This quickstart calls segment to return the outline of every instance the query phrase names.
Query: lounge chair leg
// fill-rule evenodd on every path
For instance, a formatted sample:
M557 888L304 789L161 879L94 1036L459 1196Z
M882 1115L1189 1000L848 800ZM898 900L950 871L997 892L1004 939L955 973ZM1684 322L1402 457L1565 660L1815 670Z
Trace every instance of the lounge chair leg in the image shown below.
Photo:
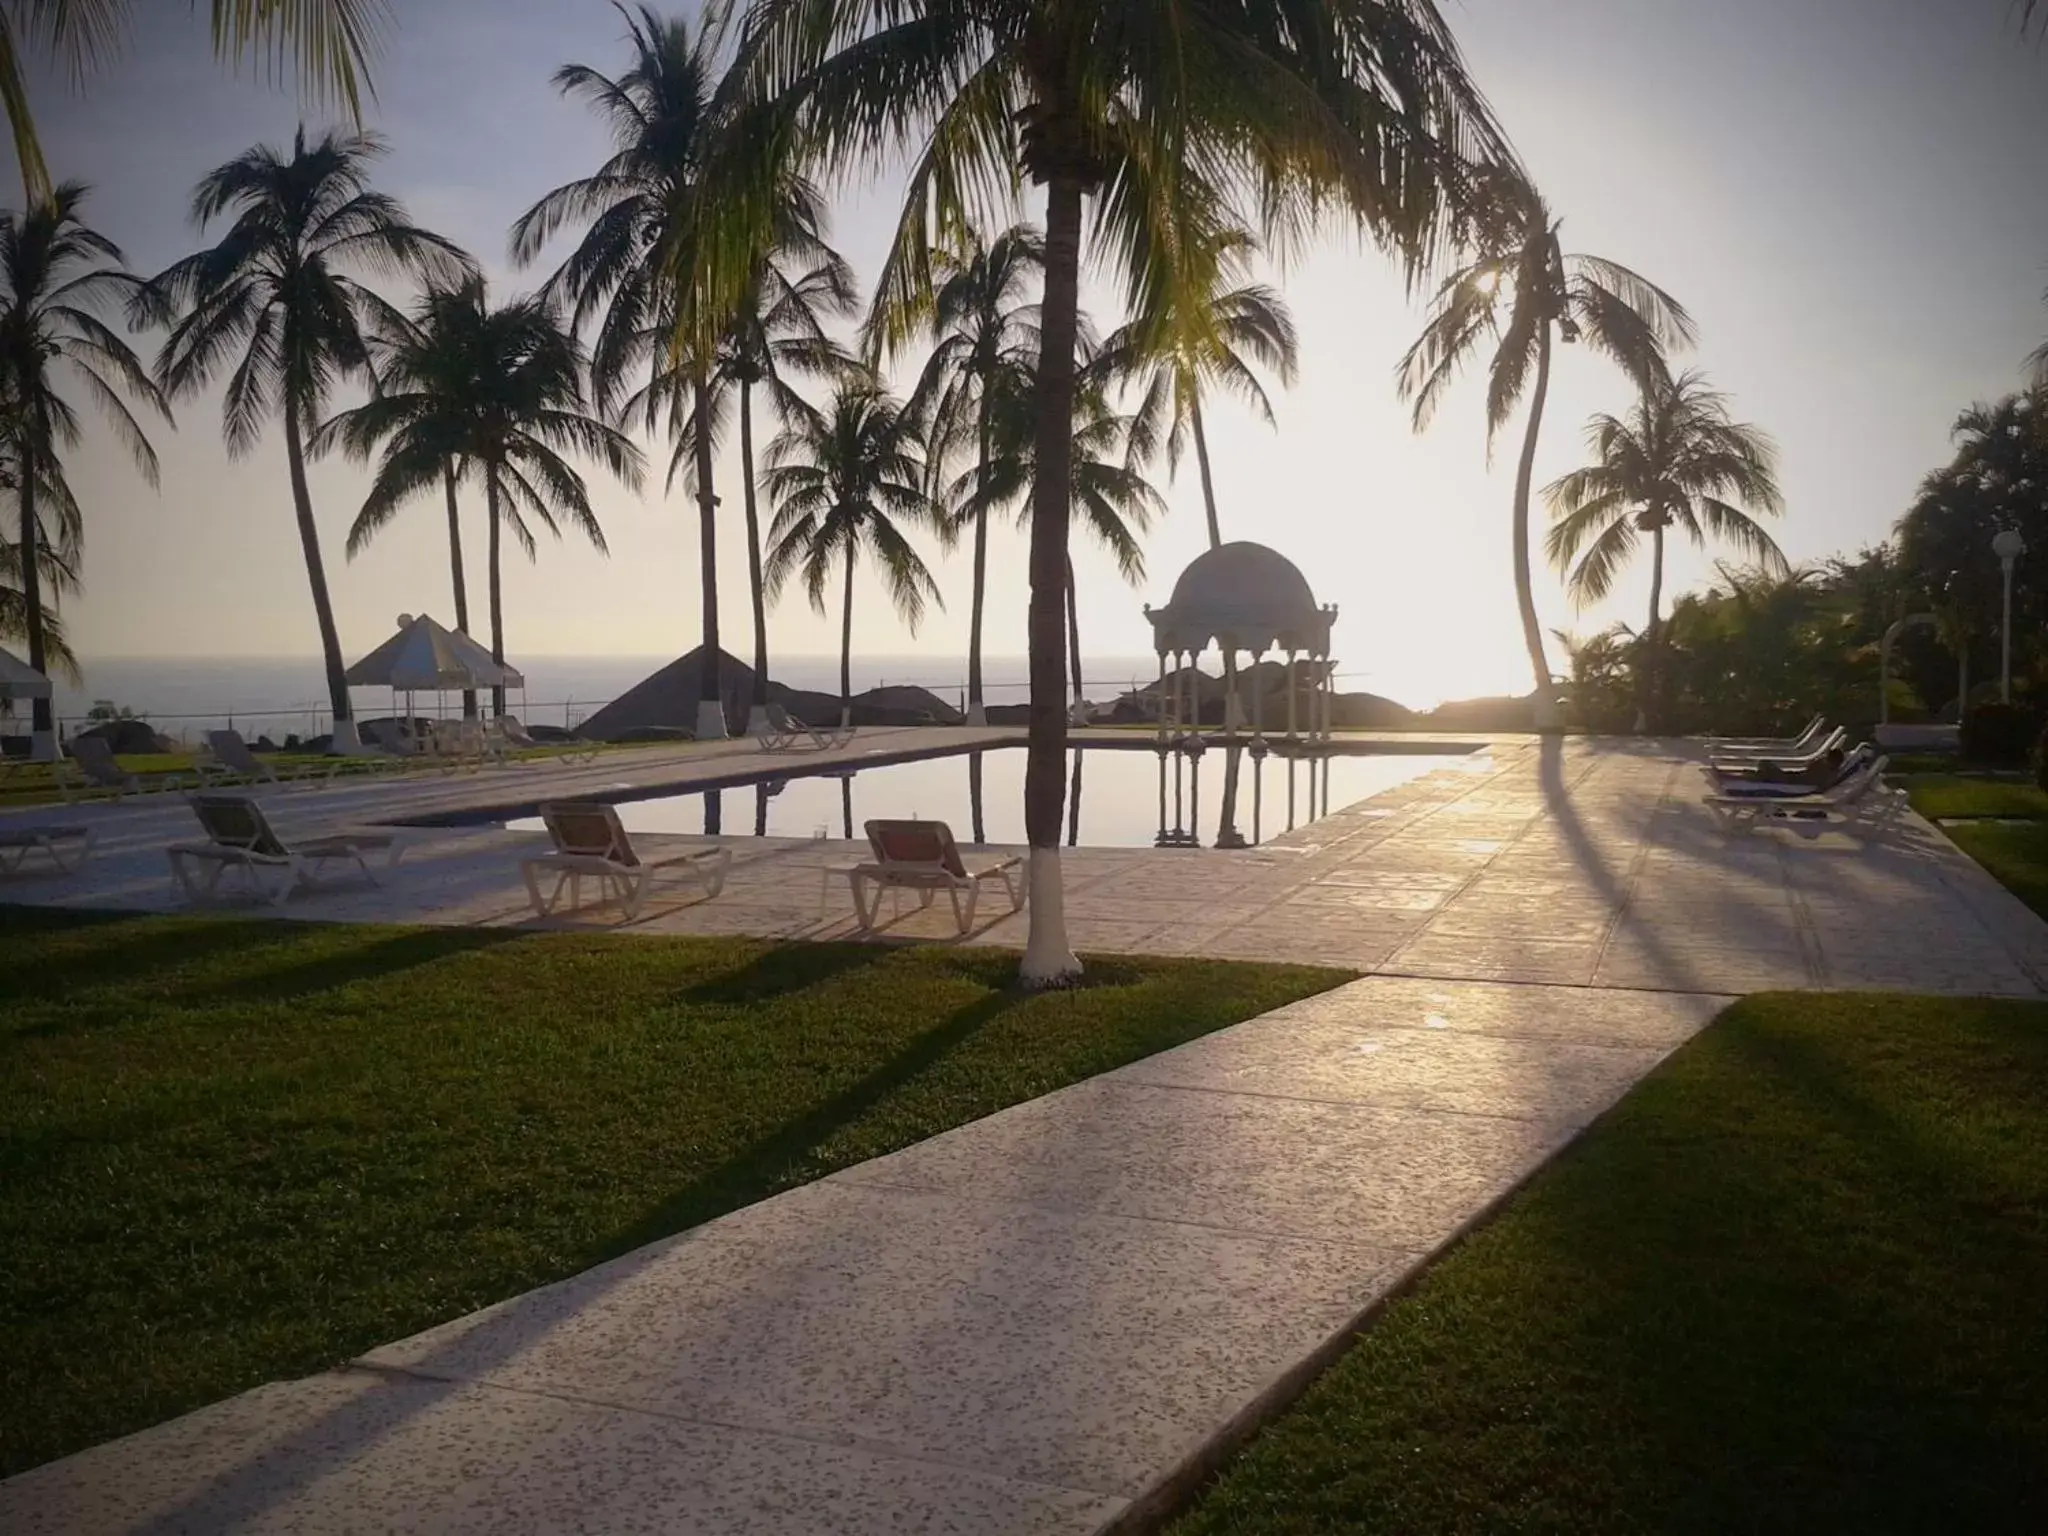
M873 931L882 893L881 889L855 872L849 878L858 924L862 931Z

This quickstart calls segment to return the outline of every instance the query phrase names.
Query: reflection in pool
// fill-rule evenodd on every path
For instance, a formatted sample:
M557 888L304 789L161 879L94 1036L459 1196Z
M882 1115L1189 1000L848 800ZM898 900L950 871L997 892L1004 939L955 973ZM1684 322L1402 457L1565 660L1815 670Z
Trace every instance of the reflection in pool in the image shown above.
M1468 767L1485 760L1466 755L1333 753L1301 758L1212 747L1196 756L1145 749L1096 747L1070 750L1065 842L1088 846L1247 846L1439 768ZM865 819L917 817L947 821L963 842L1021 844L1025 841L1022 791L1026 752L1019 746L859 768L789 773L738 786L618 803L620 819L631 832L837 838L859 838ZM512 828L539 830L538 819L510 822Z

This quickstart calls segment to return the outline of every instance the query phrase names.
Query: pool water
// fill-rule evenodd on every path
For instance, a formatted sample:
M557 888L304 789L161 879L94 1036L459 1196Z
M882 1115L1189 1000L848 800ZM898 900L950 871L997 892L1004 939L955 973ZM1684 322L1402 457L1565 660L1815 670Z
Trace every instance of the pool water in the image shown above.
M618 813L628 832L857 838L867 818L918 818L946 821L962 842L1020 844L1025 841L1022 795L1026 754L1020 745L862 768L806 773L797 768L751 784L617 803ZM1211 747L1195 763L1176 753L1164 768L1153 750L1101 747L1069 750L1069 820L1063 841L1084 846L1215 845L1225 796L1226 752ZM1256 843L1439 768L1474 766L1472 755L1338 753L1312 759L1240 756L1233 824L1246 843ZM540 830L537 818L508 822L514 830Z

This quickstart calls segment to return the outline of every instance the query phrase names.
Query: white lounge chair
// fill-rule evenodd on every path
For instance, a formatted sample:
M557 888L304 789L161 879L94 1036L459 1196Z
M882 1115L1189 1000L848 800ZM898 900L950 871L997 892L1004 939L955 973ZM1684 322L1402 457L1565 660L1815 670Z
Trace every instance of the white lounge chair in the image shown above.
M566 886L570 894L569 911L581 907L581 882L585 876L596 878L608 898L619 900L628 921L637 916L658 876L672 872L702 887L708 900L719 896L732 862L731 849L719 845L644 860L635 850L612 805L596 802L557 802L540 806L541 817L554 843L554 851L521 861L521 873L536 914L547 917L556 910ZM543 897L539 877L543 872L555 875L554 889Z
M1908 803L1905 791L1882 783L1888 757L1866 753L1846 775L1826 789L1792 793L1789 786L1757 786L1740 790L1726 790L1703 797L1703 803L1714 813L1725 834L1732 835L1766 825L1785 826L1810 836L1830 826L1853 827L1876 834L1884 833L1904 812Z
M240 869L250 894L259 894L281 906L297 888L314 885L326 863L349 862L374 885L378 882L364 855L375 850L385 852L387 864L396 864L403 846L395 832L351 831L286 842L272 827L259 802L244 794L199 793L190 802L208 840L170 844L167 851L172 873L188 900L197 903L211 899L228 868Z
M495 718L488 728L508 750L516 752L550 752L564 763L579 764L594 761L601 749L601 744L573 739L566 741L544 741L532 736L517 718L508 715Z
M324 767L311 764L296 766L282 773L255 753L237 730L225 729L207 731L206 757L200 761L199 772L202 784L225 779L281 785L317 777L331 779L342 760L338 759Z
M57 763L57 782L64 799L69 803L74 791L110 790L117 800L123 795L175 790L181 786L178 775L166 775L151 785L122 767L105 738L96 736L78 736L69 743L70 757Z
M1824 714L1816 713L1794 737L1784 738L1706 737L1710 755L1744 756L1782 753L1798 755L1808 751L1828 733Z
M0 875L21 873L30 855L38 852L46 856L59 874L69 874L81 866L93 847L95 834L92 828L73 825L40 826L0 828Z
M755 739L761 750L769 752L786 751L804 744L812 750L827 750L845 745L853 739L856 727L848 725L826 729L811 726L787 712L782 706L772 704L767 707L768 727L755 733Z
M941 821L875 819L864 824L874 858L847 870L860 928L873 929L884 889L906 889L918 892L920 909L929 907L940 890L948 893L959 933L966 934L971 929L982 884L993 880L1002 883L1013 912L1022 910L1027 896L1020 856L1006 856L970 867L964 862L949 826Z
M1705 766L1710 776L1720 778L1752 776L1766 763L1782 773L1794 773L1810 768L1835 750L1845 748L1848 740L1846 730L1837 726L1817 742L1799 752L1763 752L1752 755L1712 755Z

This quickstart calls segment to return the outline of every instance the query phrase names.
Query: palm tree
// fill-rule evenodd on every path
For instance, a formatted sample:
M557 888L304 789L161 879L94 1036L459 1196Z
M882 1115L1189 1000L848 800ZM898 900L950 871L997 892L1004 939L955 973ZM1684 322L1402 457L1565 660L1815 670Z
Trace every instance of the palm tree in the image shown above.
M359 125L361 92L369 86L368 63L377 46L383 7L374 0L211 0L211 30L216 55L238 67L249 52L270 53L269 72L275 76L295 68L301 84L318 100L338 100ZM132 14L126 0L8 0L0 6L0 101L8 115L27 196L32 201L49 194L50 185L21 67L30 50L49 53L62 63L76 86L123 45Z
M1454 220L1441 191L1464 159L1505 153L1432 0L1302 0L1302 4L1223 7L1029 0L929 0L918 6L871 0L824 6L805 0L752 0L740 44L742 65L762 93L797 118L806 152L833 166L910 152L904 214L880 280L886 309L932 285L931 253L981 216L993 224L1015 204L1023 177L1046 189L1046 275L1042 305L1030 570L1031 725L1025 791L1032 916L1022 976L1032 985L1053 985L1080 971L1065 935L1057 848L1066 771L1063 638L1083 201L1096 196L1096 246L1121 268L1128 308L1139 313L1156 268L1145 209L1197 186L1222 207L1226 187L1269 225L1300 233L1335 207L1419 265L1448 239Z
M450 402L467 394L472 386L475 346L472 322L480 316L481 307L468 301L465 285L431 288L419 298L410 316L384 304L373 308L365 334L379 394L392 391ZM448 531L452 596L457 630L470 633L457 484L462 467L459 454L451 451L442 461L441 476ZM348 540L347 555L353 560L381 524L365 527L360 517ZM470 689L462 694L465 719L476 715L476 694ZM322 427L316 450L335 440L336 420Z
M841 725L850 725L853 579L858 558L864 549L881 568L895 608L914 633L929 601L944 605L930 571L903 532L905 524L944 534L941 511L928 493L922 443L915 419L875 382L843 381L826 411L800 410L769 447L766 483L775 511L765 575L769 591L776 594L792 576L800 576L814 611L825 613L827 585L836 562L842 569Z
M1164 501L1146 477L1144 467L1157 450L1156 421L1144 414L1124 415L1114 410L1109 397L1111 370L1103 353L1087 358L1081 366L1070 452L1071 504L1089 534L1112 556L1122 577L1134 587L1143 581L1145 568L1141 537L1164 510ZM989 406L990 452L984 465L962 477L950 490L950 528L982 527L991 511L1015 506L1019 524L1027 522L1035 488L1035 363L1028 362L997 377ZM1066 567L1067 650L1073 699L1079 704L1084 694L1073 561L1070 552Z
M1203 396L1217 386L1239 395L1268 426L1276 423L1271 402L1252 365L1257 363L1291 386L1298 366L1298 338L1283 299L1268 285L1243 281L1258 244L1248 231L1185 215L1169 222L1164 276L1151 295L1152 309L1109 337L1104 349L1113 371L1125 378L1151 374L1140 413L1170 423L1164 435L1170 474L1176 470L1190 437L1197 457L1211 549L1221 546L1222 540L1203 416Z
M752 411L754 390L764 387L784 425L803 403L790 384L793 374L837 379L860 373L859 364L823 329L826 317L848 315L857 303L857 285L850 266L821 239L822 199L805 189L774 251L760 256L742 306L717 351L717 364L708 390L697 397L713 401L713 437L726 399L737 396L744 512L749 562L754 644L749 731L765 724L768 701L768 649ZM699 462L698 424L708 419L700 409L691 413L678 437L670 473ZM792 277L786 267L792 257L814 263ZM671 377L667 388L685 382Z
M531 559L537 547L526 513L559 539L559 516L571 522L602 553L607 547L584 481L562 455L573 452L596 459L636 490L642 477L642 455L627 437L587 412L582 351L550 300L534 295L491 308L482 277L471 277L457 288L428 298L445 350L424 373L387 372L378 395L322 426L315 446L340 445L362 460L382 444L372 488L349 534L349 553L357 553L411 497L440 485L452 491L451 464L482 480L488 508L488 589L493 660L504 662L501 564L503 531L509 530ZM493 714L504 714L504 689L493 689Z
M343 269L351 266L443 284L469 274L473 263L451 243L411 224L398 200L368 187L369 164L384 151L376 136L328 132L310 144L301 127L288 154L259 145L205 175L194 192L191 212L201 230L231 210L235 219L219 242L176 263L150 283L140 311L173 327L155 366L158 381L173 398L205 388L237 353L223 396L223 435L232 457L252 451L268 417L282 417L292 499L320 636L334 723L333 749L346 752L358 746L306 472L306 437L320 424L337 381L371 367L362 316L373 300Z
M814 264L791 278L775 255L761 259L747 300L721 353L721 374L737 385L742 478L754 632L753 685L749 730L765 721L768 698L768 657L762 539L758 511L752 411L753 390L765 386L783 422L789 418L793 397L788 380L791 373L836 377L853 367L851 358L823 330L826 317L849 315L857 303L857 285L849 264L818 237L800 249Z
M1577 605L1602 600L1644 533L1650 536L1652 567L1648 620L1643 635L1646 674L1639 710L1646 723L1656 710L1666 531L1676 527L1702 548L1711 533L1767 572L1782 574L1789 569L1784 555L1753 514L1781 515L1784 503L1776 480L1774 444L1759 427L1730 418L1727 397L1709 387L1703 374L1690 370L1674 378L1653 379L1624 420L1604 413L1591 420L1585 435L1592 463L1557 480L1543 490L1554 519L1545 545L1548 558L1567 578L1567 589Z
M920 321L933 346L911 397L911 410L928 427L930 467L935 483L945 478L950 461L971 451L973 474L985 474L992 457L992 403L1007 381L1034 365L1038 347L1038 304L1029 294L1043 273L1045 252L1042 233L1034 225L1017 223L986 243L971 230L965 231L957 247L935 255L936 284L913 315L871 317L870 350L886 351L892 338ZM987 507L984 502L965 522L972 532L972 579L967 667L967 723L986 723L982 661L987 559Z
M47 542L38 546L38 604L46 666L41 670L61 672L74 683L82 681L82 668L66 639L54 602L43 602L43 594L69 595L78 591L81 585L75 556ZM22 577L21 550L19 543L0 543L0 638L26 643L28 635L28 602Z
M721 347L752 312L758 320L768 284L762 266L778 252L795 255L820 244L821 198L784 154L776 127L747 110L741 76L719 74L717 21L709 13L696 29L643 5L626 15L634 61L615 78L578 63L562 67L554 78L560 92L587 100L611 128L614 152L595 174L547 193L512 228L512 253L521 264L533 260L551 237L573 221L589 221L579 244L548 282L547 291L570 299L577 329L601 315L592 349L593 394L600 411L638 416L649 431L664 427L688 452L687 480L698 501L703 625L697 735L726 734L719 684L720 657L713 452L722 414L718 375ZM731 279L713 297L707 267ZM759 157L770 169L760 181L749 180ZM626 398L644 374L646 385Z
M1554 334L1566 343L1583 340L1615 361L1645 390L1664 370L1666 348L1691 345L1697 335L1691 317L1673 297L1628 268L1603 258L1563 251L1556 220L1532 182L1508 160L1482 174L1474 205L1477 254L1441 281L1425 329L1398 365L1401 397L1412 401L1414 426L1422 431L1465 360L1486 340L1492 340L1487 399L1488 450L1529 389L1529 409L1515 481L1511 541L1516 598L1535 688L1539 727L1555 725L1552 679L1533 598L1530 557L1530 505L1535 456L1549 386Z
M66 397L66 385L76 386L99 409L152 489L159 478L156 454L123 397L124 392L169 422L166 401L135 353L101 316L123 309L140 288L140 280L123 269L120 248L82 222L80 214L88 189L68 182L26 211L0 213L0 461L18 509L13 565L20 595L21 628L31 667L44 671L50 656L42 581L59 570L74 578L83 522L63 471L63 455L81 440L81 418ZM57 747L49 698L33 701L34 754L54 758Z

